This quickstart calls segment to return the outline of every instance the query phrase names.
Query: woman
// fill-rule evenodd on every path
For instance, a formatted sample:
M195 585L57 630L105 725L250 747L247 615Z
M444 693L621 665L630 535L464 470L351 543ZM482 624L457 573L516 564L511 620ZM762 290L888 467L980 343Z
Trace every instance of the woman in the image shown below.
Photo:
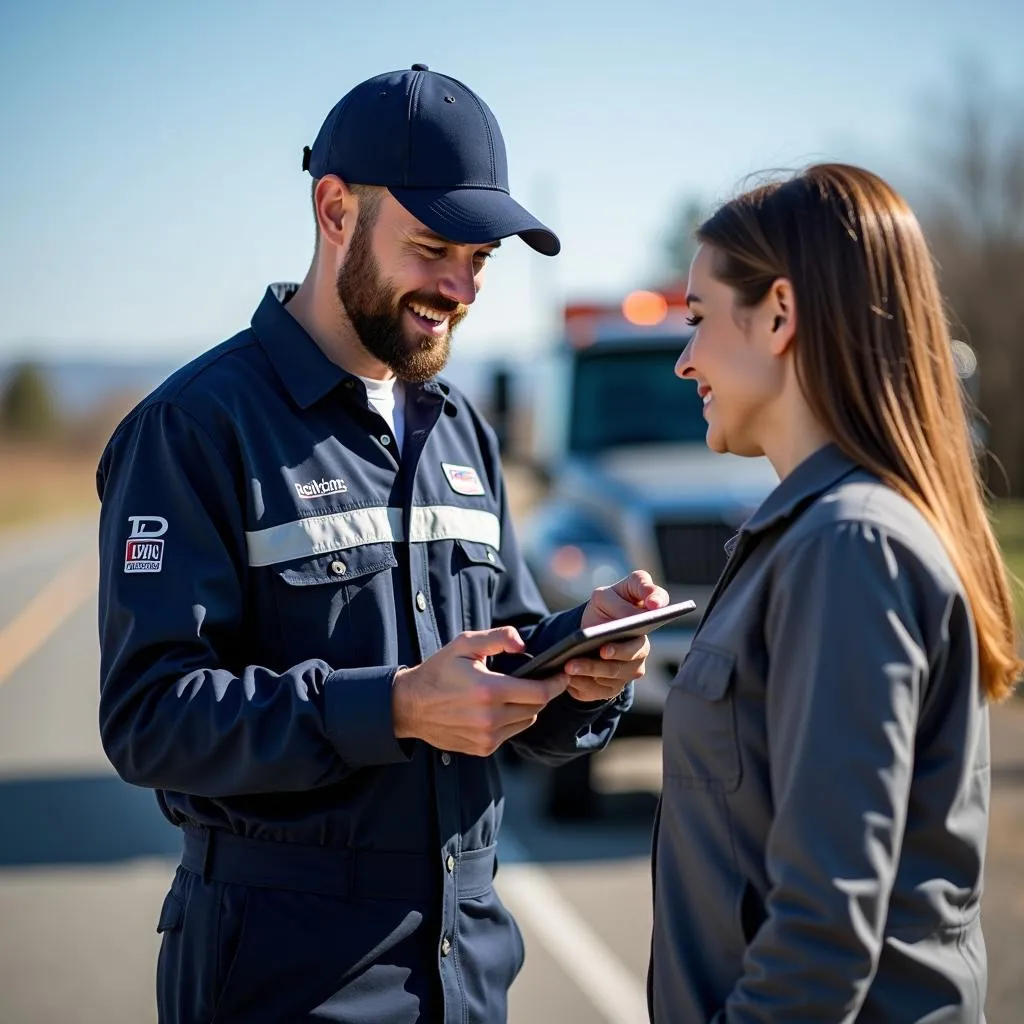
M781 481L731 543L729 561L669 696L664 717L664 784L654 849L655 914L649 993L654 1022L975 1022L983 1020L987 960L978 916L989 804L988 703L1008 696L1020 672L1008 579L984 507L935 272L921 229L906 203L881 179L859 168L827 164L743 195L724 206L701 227L687 291L694 335L677 363L677 375L694 381L703 400L710 449L770 459Z

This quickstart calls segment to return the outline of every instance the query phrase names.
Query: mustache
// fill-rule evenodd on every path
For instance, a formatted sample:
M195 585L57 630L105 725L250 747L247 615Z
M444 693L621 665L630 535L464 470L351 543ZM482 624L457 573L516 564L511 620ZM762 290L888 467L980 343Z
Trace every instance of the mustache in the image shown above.
M405 295L402 300L402 304L415 303L438 311L445 314L453 314L467 311L467 307L456 301L445 298L437 293L413 292Z

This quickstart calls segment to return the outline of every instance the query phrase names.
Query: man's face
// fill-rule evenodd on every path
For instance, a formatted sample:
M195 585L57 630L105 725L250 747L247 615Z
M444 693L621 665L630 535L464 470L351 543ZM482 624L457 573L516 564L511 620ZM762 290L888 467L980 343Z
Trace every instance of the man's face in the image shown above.
M382 196L376 218L372 223L362 213L357 219L347 255L337 277L337 295L364 348L402 380L421 383L439 373L449 360L451 333L464 318L482 285L485 264L500 244L459 245L438 237L410 214L386 191Z

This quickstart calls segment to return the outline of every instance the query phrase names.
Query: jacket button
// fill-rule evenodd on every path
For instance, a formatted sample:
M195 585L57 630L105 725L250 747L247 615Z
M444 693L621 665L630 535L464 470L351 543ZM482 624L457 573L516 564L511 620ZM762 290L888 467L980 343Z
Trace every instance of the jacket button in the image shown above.
M446 861L446 868L449 873L453 872L455 864L455 859L450 853Z
M443 765L446 766L450 765L451 761L451 756L449 752L445 751L441 753L441 760Z
M389 434L384 434L380 436L380 441L382 445L387 446L391 443L391 438Z
M415 603L418 610L422 612L426 610L427 604L424 594L420 591L415 595Z
M490 563L495 563L496 557L492 550L487 550L487 558Z
M346 564L338 560L330 562L330 571L337 575L343 575L347 570Z
M446 935L441 942L440 950L442 956L448 956L451 950L451 943Z

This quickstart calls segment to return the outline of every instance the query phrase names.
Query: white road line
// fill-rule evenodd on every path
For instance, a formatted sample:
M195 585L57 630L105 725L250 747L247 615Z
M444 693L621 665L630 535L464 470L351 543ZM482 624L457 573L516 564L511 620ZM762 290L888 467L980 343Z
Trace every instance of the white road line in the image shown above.
M530 856L506 830L501 836L500 847L511 857L501 865L496 881L497 888L515 916L527 924L608 1024L649 1024L645 986L622 963L559 892L546 872L541 868L528 862Z
M92 551L72 562L29 601L0 632L0 686L4 683L20 666L40 648L66 619L71 616L97 586L97 555Z

